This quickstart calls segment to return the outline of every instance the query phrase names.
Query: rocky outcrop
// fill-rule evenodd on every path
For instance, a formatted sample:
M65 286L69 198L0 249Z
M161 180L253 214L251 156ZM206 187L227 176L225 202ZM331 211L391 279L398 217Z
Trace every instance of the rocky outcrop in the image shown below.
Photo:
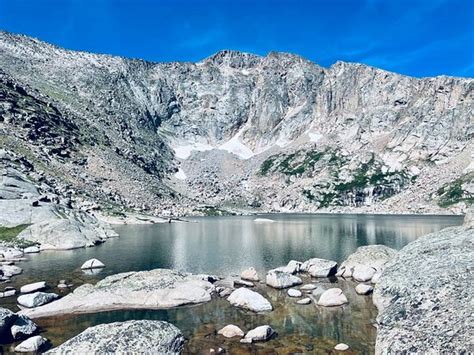
M73 353L78 354L101 353L130 353L153 354L180 354L183 348L185 339L180 330L170 323L162 321L142 320L131 320L131 321L103 324L91 327L57 347L49 351L48 354L69 354Z
M376 346L376 354L411 353L470 353L474 347L472 335L474 320L472 312L473 279L474 241L474 230L466 227L454 227L424 236L406 246L391 260L385 266L385 270L375 287L373 299L380 313L377 318L378 328Z
M156 269L151 271L129 272L109 276L99 282L94 286L90 284L82 285L66 296L58 300L40 307L23 310L19 313L35 318L63 314L87 313L121 309L157 309L177 307L181 305L201 303L210 301L214 286L202 276L181 273L173 270L163 269Z

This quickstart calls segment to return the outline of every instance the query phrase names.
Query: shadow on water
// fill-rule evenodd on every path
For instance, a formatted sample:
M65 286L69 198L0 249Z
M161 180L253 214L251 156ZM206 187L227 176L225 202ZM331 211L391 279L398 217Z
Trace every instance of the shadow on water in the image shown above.
M89 282L94 283L108 275L133 270L148 270L162 267L197 273L211 273L223 276L239 274L244 267L253 266L263 275L265 270L286 264L291 259L302 260L317 257L342 261L361 245L383 244L398 250L420 236L462 223L462 217L440 216L331 215L277 214L263 217L274 219L274 223L254 223L255 216L192 218L190 223L115 226L121 237L110 240L97 247L71 251L55 252L51 251L29 256L28 261L21 263L24 273L13 279L12 285L17 287L30 282L45 280L54 292L62 292L53 286L61 279L70 280L76 286ZM235 309L224 300L218 299L203 305L156 311L122 311L43 319L38 322L46 330L45 334L55 346L92 325L131 319L154 319L167 320L179 327L188 339L186 351L194 353L214 347L222 346L233 353L289 353L293 352L326 353L339 341L346 342L358 353L373 353L375 337L374 323L376 312L370 298L356 295L352 282L338 280L339 287L343 288L350 301L348 306L335 309L322 309L313 305L305 306L296 305L283 291L269 290L260 286L262 293L266 293L275 307L274 311L267 314L257 315ZM248 346L216 336L215 331L230 323L236 324L247 330L262 324L270 324L280 333L277 338L268 343ZM107 267L96 275L86 275L78 268L89 258L99 258ZM3 306L17 310L14 298L0 300ZM327 286L329 279L317 281Z

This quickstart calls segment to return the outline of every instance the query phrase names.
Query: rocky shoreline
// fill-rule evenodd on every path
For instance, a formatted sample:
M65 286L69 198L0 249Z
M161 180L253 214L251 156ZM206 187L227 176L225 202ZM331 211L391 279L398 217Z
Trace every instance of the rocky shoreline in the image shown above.
M268 271L263 279L253 268L243 270L239 279L222 279L216 276L183 274L172 270L160 269L144 272L123 273L107 277L95 285L84 285L58 300L52 298L43 305L31 308L26 307L17 314L4 310L2 333L15 324L15 319L19 319L31 329L31 335L38 331L31 319L69 314L109 311L116 309L154 309L176 307L187 304L213 302L214 297L226 299L235 307L254 312L273 312L276 305L261 295L262 287L286 290L287 296L303 307L314 302L314 307L343 307L348 301L341 289L318 287L318 279L332 277L356 281L355 291L364 298L373 294L374 302L378 306L376 354L385 354L408 351L412 353L469 352L473 345L469 336L472 330L469 308L470 304L474 234L474 230L468 216L463 227L453 227L422 237L408 245L398 252L385 246L373 245L360 248L339 265L329 260L315 258L302 262L292 260L287 265ZM182 350L184 339L178 329L165 322L147 321L130 321L90 328L76 337L55 349L52 353L62 353L92 348L87 339L94 339L105 344L120 336L126 339L133 335L133 341L127 343L131 351L140 351L144 346L157 352L161 345L178 353ZM241 343L268 341L278 336L269 323L246 332L232 324L215 331L223 337L240 339ZM135 323L139 323L142 328L156 329L158 344L142 336ZM21 346L46 346L46 339L33 335L34 341ZM337 344L336 350L350 349L350 344Z

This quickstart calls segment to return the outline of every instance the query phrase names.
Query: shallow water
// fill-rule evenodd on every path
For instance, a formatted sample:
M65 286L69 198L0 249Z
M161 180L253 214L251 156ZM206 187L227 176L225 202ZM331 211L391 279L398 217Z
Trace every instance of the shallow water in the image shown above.
M222 276L235 275L248 266L253 266L263 274L265 270L286 264L291 259L303 261L312 257L331 259L341 262L359 246L371 244L384 244L398 250L421 235L462 223L462 217L434 216L333 215L311 215L280 214L260 216L273 219L274 223L254 223L255 216L189 218L190 222L152 225L128 225L115 227L121 236L97 247L71 251L55 252L51 251L29 256L27 261L20 264L25 273L13 279L12 285L19 286L29 282L44 280L53 286L61 279L70 280L77 286L86 282L94 282L108 275L133 270L148 270L161 267L197 273L210 273ZM353 282L326 279L314 281L327 288L331 280L344 289L350 302L348 306L335 309L322 309L313 305L299 306L282 291L275 291L259 286L269 297L276 309L268 314L257 315L235 309L224 300L219 299L203 305L158 311L122 311L70 317L59 317L40 320L39 324L46 329L45 335L56 345L94 324L131 319L157 319L168 320L180 328L189 339L186 350L193 353L221 345L233 353L292 352L326 353L339 341L349 343L356 352L373 353L375 330L373 324L377 312L369 297L355 295ZM228 323L240 324L245 331L262 324L270 324L280 333L277 338L268 343L248 346L216 336L214 332ZM98 257L107 267L95 275L86 275L79 269L84 260ZM15 298L0 300L1 305L15 309ZM52 286L51 291L60 292Z

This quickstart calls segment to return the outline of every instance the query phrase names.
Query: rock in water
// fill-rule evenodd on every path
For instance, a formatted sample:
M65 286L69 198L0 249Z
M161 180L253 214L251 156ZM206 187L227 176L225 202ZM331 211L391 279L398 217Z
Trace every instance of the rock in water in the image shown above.
M81 269L90 269L103 268L106 266L99 260L94 258L94 259L87 260L86 263L85 261L81 267Z
M349 346L348 345L343 343L341 343L337 344L334 348L335 350L340 351L345 351L349 349Z
M461 227L452 227L422 237L402 248L394 259L388 262L379 282L375 287L373 299L379 311L377 319L378 327L375 354L416 353L441 353L452 354L471 353L474 348L473 326L474 316L472 305L474 291L473 274L474 246L474 230Z
M270 219L264 218L258 218L254 219L254 222L257 223L274 223L275 221Z
M29 293L41 290L45 288L46 288L46 282L42 281L40 282L38 282L30 284L25 285L20 288L20 292L23 293Z
M358 284L355 289L356 293L360 295L367 295L373 292L373 287L369 285L363 284Z
M320 296L320 297L317 304L320 306L330 307L335 306L340 306L344 304L348 303L348 301L342 290L339 288L332 288L327 290Z
M300 300L299 299L296 303L300 305L306 305L311 303L311 299L309 297L305 297L307 298L304 298Z
M278 271L272 270L267 273L266 279L266 283L267 285L277 289L286 288L301 284L303 282L300 278L285 272Z
M0 308L0 338L4 338L4 337L9 335L10 328L17 318L18 317L16 314L9 310L4 308Z
M311 291L317 288L318 286L314 284L307 284L300 287L301 292L302 291Z
M37 335L39 336L34 336L24 341L15 347L15 352L36 352L45 346L47 342L47 339L42 337L42 336Z
M114 353L131 354L178 354L182 352L185 339L180 330L172 324L163 321L141 320L131 320L131 321L102 324L89 328L61 345L53 349L47 353L54 354L110 354Z
M312 258L303 263L301 267L301 271L307 272L314 277L328 277L336 274L337 268L337 262L330 260L323 259L317 258Z
M242 270L241 276L240 274L241 279L245 280L254 281L259 281L258 273L257 272L254 267L251 267L247 269L243 271Z
M302 296L302 292L299 290L293 289L289 289L287 292L288 296L291 297L300 297Z
M246 288L239 288L231 293L231 294L227 299L231 304L237 307L253 311L255 312L270 311L272 310L272 306L268 300L258 293L253 291Z
M26 338L33 335L38 329L38 327L32 320L27 317L23 315L20 315L13 324L11 328L11 333L13 337L13 339L17 340L18 339Z
M358 264L354 266L352 274L352 278L357 281L362 282L366 282L371 280L376 273L378 271L374 268L369 266Z
M223 335L223 336L228 338L237 337L242 337L244 336L244 332L237 326L230 324L232 325L228 325L218 331L218 334Z
M40 248L37 246L30 246L32 247L28 247L24 249L24 253L27 254L39 253L40 252Z
M17 300L17 303L22 306L30 308L39 307L59 298L58 294L52 293L37 292L33 293L19 296Z
M264 325L255 328L249 331L245 336L245 342L266 341L270 339L275 335L275 331L268 325Z

